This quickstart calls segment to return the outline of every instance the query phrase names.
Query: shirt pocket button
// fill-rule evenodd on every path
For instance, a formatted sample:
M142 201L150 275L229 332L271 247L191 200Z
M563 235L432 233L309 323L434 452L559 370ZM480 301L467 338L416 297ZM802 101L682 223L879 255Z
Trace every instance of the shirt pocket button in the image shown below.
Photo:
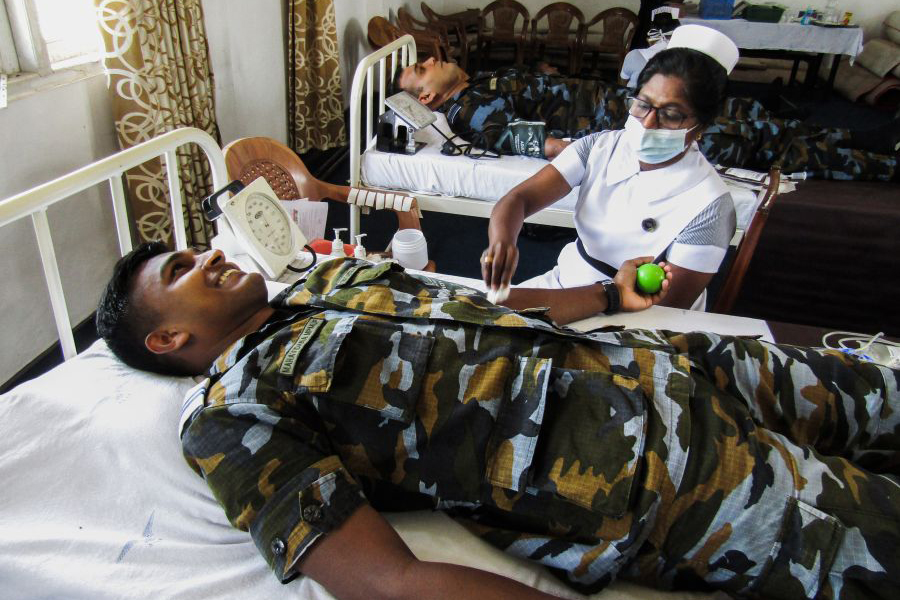
M313 523L321 519L322 513L321 508L316 505L311 505L303 508L302 513L303 518L305 521Z
M271 543L271 550L274 555L279 556L285 553L285 544L283 540L278 537L274 537Z

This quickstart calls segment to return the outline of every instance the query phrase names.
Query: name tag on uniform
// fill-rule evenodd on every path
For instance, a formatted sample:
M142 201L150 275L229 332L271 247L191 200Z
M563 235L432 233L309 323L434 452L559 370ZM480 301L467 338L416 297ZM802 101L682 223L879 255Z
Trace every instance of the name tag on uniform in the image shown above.
M365 263L360 263L352 266L344 270L344 272L338 277L333 285L334 288L339 288L344 286L351 281L355 277L357 273L363 269L371 267L371 264Z
M320 319L310 319L305 325L298 338L294 344L287 352L278 373L283 375L292 376L296 367L297 360L300 354L323 325L325 321Z
M489 89L493 91L497 89L497 77L491 77L489 81Z

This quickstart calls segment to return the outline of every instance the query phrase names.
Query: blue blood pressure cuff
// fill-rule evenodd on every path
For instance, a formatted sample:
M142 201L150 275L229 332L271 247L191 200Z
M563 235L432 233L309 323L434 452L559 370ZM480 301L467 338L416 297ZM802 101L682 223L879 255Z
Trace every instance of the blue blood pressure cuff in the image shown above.
M544 146L546 138L546 127L544 122L516 120L508 124L494 145L494 149L499 153L519 155L541 158L545 158L544 151Z

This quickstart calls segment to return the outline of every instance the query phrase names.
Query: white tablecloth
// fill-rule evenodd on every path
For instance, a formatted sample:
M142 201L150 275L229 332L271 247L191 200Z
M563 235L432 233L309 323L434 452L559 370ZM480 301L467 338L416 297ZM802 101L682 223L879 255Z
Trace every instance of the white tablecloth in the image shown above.
M863 36L862 29L858 27L827 27L794 23L773 23L753 22L742 19L718 20L711 20L692 18L680 18L681 24L698 24L718 30L731 38L739 48L793 51L815 53L848 55L853 59L863 50Z

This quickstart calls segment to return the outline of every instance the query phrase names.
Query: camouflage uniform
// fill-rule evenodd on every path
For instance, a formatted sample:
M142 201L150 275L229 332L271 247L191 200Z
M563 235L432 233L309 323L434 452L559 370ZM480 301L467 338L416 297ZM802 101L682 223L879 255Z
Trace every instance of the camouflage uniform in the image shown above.
M516 120L545 122L548 135L556 137L582 137L592 132L620 128L626 115L625 98L629 90L623 87L607 85L600 81L545 75L530 75L514 67L485 74L479 74L470 81L468 87L443 104L440 110L445 113L451 129L462 138L484 148L493 148L508 124Z
M528 75L514 68L475 77L467 88L460 92L441 107L453 132L480 147L492 148L508 124L518 119L545 122L548 136L579 138L593 132L623 128L627 117L626 98L634 91L625 87L598 81L547 75ZM710 163L765 171L778 163L785 173L805 171L812 178L847 180L891 180L897 171L897 157L847 148L850 141L850 130L806 125L801 121L775 118L757 101L745 98L728 98L720 116L704 133L699 143L700 148Z
M481 294L455 285L405 275L399 267L337 259L321 265L302 285L275 299L283 310L260 330L225 351L183 412L181 433L186 460L206 479L234 525L249 532L276 575L286 581L296 574L294 564L316 539L334 529L365 500L380 510L440 509L449 512L497 547L546 565L576 589L595 592L620 574L665 588L712 588L767 598L890 596L900 583L900 494L896 448L900 442L900 373L831 353L706 334L635 330L584 334L552 326L539 311L514 312L488 303Z
M745 119L717 118L713 124L705 130L699 144L701 150L710 162L721 165L743 167L766 171L769 165L780 165L784 173L805 172L811 178L843 180L870 180L891 181L897 171L897 157L851 148L850 131L846 129L812 126L796 120L774 118L764 114L755 120Z

